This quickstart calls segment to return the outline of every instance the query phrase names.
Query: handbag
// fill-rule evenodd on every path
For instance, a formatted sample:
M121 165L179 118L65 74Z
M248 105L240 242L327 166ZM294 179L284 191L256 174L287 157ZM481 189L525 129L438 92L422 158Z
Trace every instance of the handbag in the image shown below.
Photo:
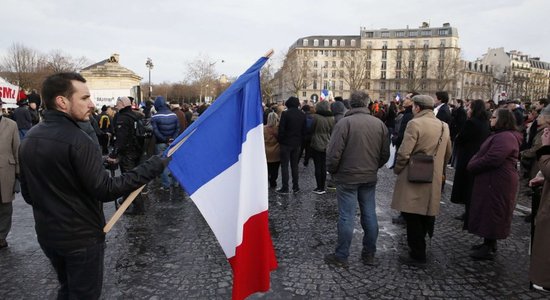
M434 163L435 158L437 154L439 146L441 142L444 131L444 127L442 122L442 128L440 137L434 153L435 154L431 155L420 153L411 155L409 160L409 164L407 176L408 181L412 183L432 183L433 179Z

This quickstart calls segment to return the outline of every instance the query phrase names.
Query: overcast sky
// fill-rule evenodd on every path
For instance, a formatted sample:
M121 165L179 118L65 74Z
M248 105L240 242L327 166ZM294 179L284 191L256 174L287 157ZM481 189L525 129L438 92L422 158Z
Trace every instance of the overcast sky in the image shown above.
M134 0L95 0L89 1L67 0L1 0L2 18L0 22L0 56L4 56L9 46L16 42L43 52L58 49L74 57L85 56L94 63L107 58L113 53L120 53L120 64L147 79L146 57L153 59L152 81L157 84L163 81L178 82L184 79L186 72L186 63L201 54L208 55L216 64L217 72L237 77L269 49L274 48L276 61L298 38L312 35L359 35L360 27L397 29L406 27L417 28L425 20L434 28L447 22L458 29L464 59L473 60L482 55L489 48L504 47L506 51L518 50L550 62L550 27L548 23L550 1L546 0L380 0L277 0L273 1L255 0L158 0L154 1Z

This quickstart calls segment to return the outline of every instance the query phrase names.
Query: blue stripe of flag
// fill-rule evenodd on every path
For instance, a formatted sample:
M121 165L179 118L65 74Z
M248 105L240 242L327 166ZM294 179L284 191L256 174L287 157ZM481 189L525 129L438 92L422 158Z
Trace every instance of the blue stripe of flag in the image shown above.
M262 57L232 84L217 100L170 145L169 149L175 145L181 140L187 138L181 147L172 154L172 160L169 165L172 174L182 185L190 195L212 179L237 162L248 132L252 129L263 123L263 117L259 71L268 59Z

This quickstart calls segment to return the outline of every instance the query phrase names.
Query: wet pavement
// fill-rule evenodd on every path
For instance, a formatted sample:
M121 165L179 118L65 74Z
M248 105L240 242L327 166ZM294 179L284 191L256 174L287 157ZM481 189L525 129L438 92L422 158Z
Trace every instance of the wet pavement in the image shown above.
M499 243L496 258L491 261L474 261L468 257L470 245L481 242L478 238L461 230L461 222L453 219L462 213L463 207L449 202L451 187L447 183L441 206L441 214L436 220L435 234L428 247L429 262L423 269L399 264L398 256L406 252L405 227L391 223L392 217L398 214L390 208L395 175L385 167L380 171L377 189L377 212L380 230L376 256L377 266L364 266L360 260L362 230L357 220L349 259L350 267L346 269L327 266L322 259L325 254L333 252L336 240L337 205L334 192L318 195L310 193L315 187L312 164L307 168L301 167L301 194L280 196L270 190L270 226L280 268L272 272L271 291L254 295L249 299L544 299L550 295L529 289L528 275L529 259L528 253L530 225L522 220L530 205L529 199L521 191L513 221L511 237ZM231 299L232 276L230 266L211 231L191 200L179 188L165 192L158 190L158 183L152 182L149 187L146 215L124 215L107 236L104 279L102 299ZM36 241L31 207L18 195L14 205L13 227L7 239L10 247L0 250L0 299L55 299L58 286L55 273ZM114 212L114 203L107 203L104 208L108 219ZM448 178L452 181L452 169Z

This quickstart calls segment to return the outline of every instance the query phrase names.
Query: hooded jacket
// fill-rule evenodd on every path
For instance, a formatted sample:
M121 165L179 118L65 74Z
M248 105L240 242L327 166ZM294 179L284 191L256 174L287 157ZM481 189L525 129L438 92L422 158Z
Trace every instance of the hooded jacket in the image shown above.
M179 130L179 122L178 118L175 113L172 112L167 105L164 97L158 96L155 101L154 106L157 113L151 117L151 123L156 140L157 143L168 143L169 139L174 139L178 136Z

